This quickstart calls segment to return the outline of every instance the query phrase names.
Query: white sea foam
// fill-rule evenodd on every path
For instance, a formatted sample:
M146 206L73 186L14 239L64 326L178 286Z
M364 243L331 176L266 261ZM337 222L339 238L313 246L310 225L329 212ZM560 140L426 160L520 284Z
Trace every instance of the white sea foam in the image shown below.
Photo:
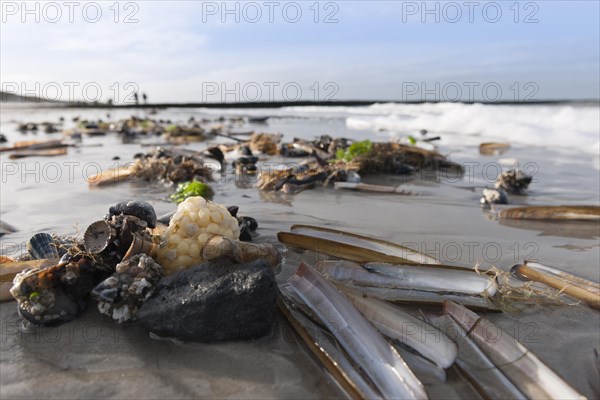
M584 152L596 155L600 155L600 108L597 104L517 105L494 105L451 103L400 104L396 103L384 103L361 107L289 107L281 109L280 113L323 118L338 118L345 117L347 127L354 130L387 131L393 136L413 134L423 129L442 135L443 144L475 145L485 141L505 141L517 145L531 145Z
M437 104L379 104L353 111L346 119L347 128L353 129L379 131L386 130L398 135L409 134L424 129L434 133L443 134L444 144L476 144L485 141L506 141L512 143L581 151L596 155L600 155L600 108L596 105L496 105L445 103Z

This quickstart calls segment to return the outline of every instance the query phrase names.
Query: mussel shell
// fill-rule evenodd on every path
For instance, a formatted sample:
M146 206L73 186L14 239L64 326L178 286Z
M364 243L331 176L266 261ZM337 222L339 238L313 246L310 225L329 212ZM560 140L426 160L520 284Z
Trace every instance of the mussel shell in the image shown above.
M46 233L37 233L31 237L27 245L27 249L29 253L33 259L58 259L59 257L58 251L54 240L50 234Z
M154 209L152 205L146 202L133 200L121 202L117 204L109 209L109 217L114 215L118 215L122 214L135 216L145 221L148 225L148 227L152 228L156 227L157 217Z
M60 291L53 291L54 300L52 306L47 308L43 314L35 314L35 309L30 302L20 302L18 308L18 313L27 320L37 325L51 326L56 325L73 320L87 307L87 302L79 300L75 300L72 296Z
M105 220L101 220L95 222L88 227L84 235L84 245L86 250L92 253L97 254L101 252L115 239L116 233L115 229L109 225Z
M228 206L227 209L231 216L235 218L237 215L239 208L239 206Z

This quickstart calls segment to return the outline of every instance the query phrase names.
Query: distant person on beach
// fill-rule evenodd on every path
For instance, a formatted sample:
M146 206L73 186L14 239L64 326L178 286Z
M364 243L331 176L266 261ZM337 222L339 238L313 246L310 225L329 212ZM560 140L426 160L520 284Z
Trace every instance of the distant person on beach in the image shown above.
M144 104L147 104L147 96L144 92L142 95L142 96Z
M136 105L140 104L139 103L139 99L138 94L136 91L134 94L134 100Z

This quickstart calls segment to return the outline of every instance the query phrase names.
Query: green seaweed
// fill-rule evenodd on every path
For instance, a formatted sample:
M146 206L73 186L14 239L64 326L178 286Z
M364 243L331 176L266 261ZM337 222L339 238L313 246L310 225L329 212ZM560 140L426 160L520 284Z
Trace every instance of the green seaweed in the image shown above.
M167 125L165 128L165 132L170 133L171 133L177 130L178 129L178 125L174 124L170 124L172 125Z
M340 149L336 151L336 160L343 160L347 162L351 162L355 157L365 155L371 151L373 143L367 139L367 140L355 142L351 144L348 148L344 150Z
M174 202L178 204L182 202L189 197L200 196L208 200L212 200L214 193L213 189L209 185L199 181L189 181L178 184L176 192L169 197Z

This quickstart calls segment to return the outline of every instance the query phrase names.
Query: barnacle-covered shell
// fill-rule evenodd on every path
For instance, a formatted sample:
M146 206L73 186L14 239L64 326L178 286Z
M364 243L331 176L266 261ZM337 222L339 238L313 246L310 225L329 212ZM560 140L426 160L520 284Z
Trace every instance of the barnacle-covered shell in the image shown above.
M43 268L36 268L23 271L15 276L10 292L17 301L19 314L24 318L37 325L55 325L71 320L81 313L86 307L89 293L99 280L106 276L104 272L96 268L92 260L85 257L79 257L70 261Z
M47 233L37 233L31 237L27 245L27 249L32 259L58 259L59 257L58 251L53 239L51 235Z
M512 169L502 173L498 178L495 184L496 188L500 189L501 188L505 190L509 193L515 194L519 194L526 190L532 181L532 176L527 175L521 170L516 169Z
M117 322L121 323L135 319L137 313L143 302L153 294L154 288L162 276L162 267L149 256L145 254L138 254L125 261L118 264L116 268L117 272L97 285L92 291L92 297L99 301L98 308L100 312L111 317Z
M101 252L115 239L116 233L115 229L109 225L107 221L102 220L93 223L88 227L84 235L84 245L87 251L91 253L97 254Z

